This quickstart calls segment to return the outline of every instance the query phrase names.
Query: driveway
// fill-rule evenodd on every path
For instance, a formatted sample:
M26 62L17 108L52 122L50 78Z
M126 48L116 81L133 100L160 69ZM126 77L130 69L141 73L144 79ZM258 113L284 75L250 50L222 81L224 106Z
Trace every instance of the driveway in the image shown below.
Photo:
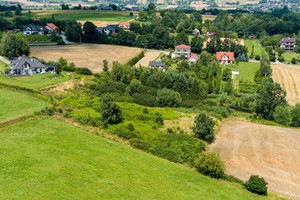
M0 61L1 61L8 65L10 64L10 61L9 61L3 57L1 55L0 57Z

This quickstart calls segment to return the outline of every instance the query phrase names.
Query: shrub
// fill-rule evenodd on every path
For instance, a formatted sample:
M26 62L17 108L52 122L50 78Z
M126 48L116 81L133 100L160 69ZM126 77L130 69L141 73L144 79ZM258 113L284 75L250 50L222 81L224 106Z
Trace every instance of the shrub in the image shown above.
M232 182L237 183L242 185L245 183L243 181L236 177L231 175L224 174L223 179L229 182Z
M260 59L260 55L256 55L255 58L255 60L259 61Z
M223 178L224 176L225 169L225 165L223 161L221 160L219 155L214 152L203 152L205 153L201 153L199 157L196 161L195 167L199 173L201 173L205 175L207 175L213 178Z
M91 70L87 68L76 68L75 72L78 74L91 75L93 74Z
M130 139L135 138L138 136L132 131L128 130L128 128L120 127L122 128L118 128L113 132L120 137L124 138L125 139Z
M134 131L135 129L134 130L134 125L131 123L130 122L127 126L127 129L130 131Z
M300 127L300 103L297 103L291 110L291 116L292 126L296 127Z
M161 114L157 112L156 115L155 122L162 125L164 124L164 121Z
M101 101L101 107L100 112L102 115L103 120L110 124L114 124L119 123L123 120L121 108L116 104L113 102L113 98L108 94L104 95Z
M62 108L59 108L58 111L59 113L63 113L63 112Z
M127 86L126 91L127 92L132 95L132 94L137 93L139 93L140 92L142 88L142 84L139 80L135 79L132 79L134 80L131 80L130 84Z
M144 108L143 111L144 114L148 114L149 113L147 108Z
M65 42L61 39L60 38L57 42L57 45L65 45Z
M162 88L164 89L158 90L157 95L157 104L162 107L166 106L171 107L175 107L179 105L180 101L180 97L179 93L177 93L172 90L166 88Z
M275 109L274 113L273 114L274 121L285 126L289 125L291 121L291 117L290 112L288 108L283 106L277 106Z
M156 99L156 97L152 95L143 93L138 93L133 95L134 101L137 104L147 106L153 107L157 106Z
M285 60L283 56L279 56L278 59L280 62L284 62Z
M139 120L146 121L150 120L150 117L147 116L143 114L140 114L137 119Z
M291 63L294 64L298 63L297 62L297 59L296 58L292 58L292 59Z
M201 113L199 114L198 114L194 122L192 129L195 135L199 138L204 140L208 142L212 142L214 139L214 129L215 123L213 119L206 114L205 113Z
M268 183L263 179L265 178L259 178L259 176L257 175L251 175L251 176L247 182L245 182L245 186L247 189L248 190L253 193L256 193L260 195L266 195L267 193L267 185Z

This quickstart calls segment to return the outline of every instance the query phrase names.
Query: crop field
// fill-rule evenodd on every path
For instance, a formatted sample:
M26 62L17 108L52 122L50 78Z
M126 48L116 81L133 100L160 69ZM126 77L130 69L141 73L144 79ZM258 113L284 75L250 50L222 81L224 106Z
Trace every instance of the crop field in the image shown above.
M147 51L142 59L137 63L136 63L135 67L136 66L138 67L139 65L147 67L148 65L149 67L149 62L151 61L155 61L155 59L157 59L159 57L160 53L159 51Z
M71 76L70 76L65 73L60 74L62 75L54 75L50 73L32 75L32 76L10 78L5 75L4 74L5 64L4 63L0 61L0 70L3 74L0 74L0 83L2 83L21 87L25 87L38 90L51 86L55 85L57 84L71 79Z
M238 71L239 73L239 79L245 81L249 81L254 82L254 79L255 73L259 68L259 63L249 62L239 62L239 65L232 65L224 66L224 68L228 68L232 70L233 71Z
M97 27L104 27L108 25L116 25L120 23L121 22L115 21L89 21L91 22ZM82 27L86 21L77 21L82 24Z
M248 52L248 54L249 58L252 52L252 46L254 46L254 54L253 52L254 57L257 55L261 56L263 47L262 46L259 41L260 40L245 40L245 43L244 41L246 48L247 46Z
M300 143L300 129L291 129L272 126L261 125L248 122L234 121L228 121L223 124L216 138L216 141L210 146L210 150L213 150L219 153L221 157L226 163L226 172L239 178L245 181L249 179L250 175L258 175L264 177L268 183L268 189L273 192L295 199L300 199L300 172L299 168L300 164L300 153L299 149Z
M0 155L1 164L0 185L0 199L106 199L117 199L121 197L125 199L226 199L242 200L265 199L257 196L238 186L206 177L184 166L175 164L168 161L93 134L54 119L37 117L33 117L6 127L0 128L0 144L2 151Z
M39 111L49 105L49 103L38 98L22 93L6 90L4 89L0 89L0 123L3 122L7 121L23 116L27 115L32 114L37 111Z
M237 44L243 45L244 46L245 45L244 40L245 39L231 39L231 42L233 42ZM203 45L202 49L206 49L207 47L207 43L210 42L211 38L212 37L208 37L203 43ZM220 38L222 42L223 40L224 42L225 38Z
M103 60L105 59L109 62L109 66L111 69L113 61L117 61L123 64L127 62L132 58L138 55L141 51L141 49L137 48L121 46L110 45L94 44L83 44L79 45L54 46L37 46L31 47L31 56L35 56L41 59L48 61L58 61L60 57L66 58L68 62L74 62L77 67L86 67L90 69L95 73L102 72L103 68Z
M278 83L286 90L287 94L287 100L290 105L294 105L298 102L300 102L300 66L284 65L273 65L272 64L273 76L274 81Z
M32 16L36 18L50 18L53 16L57 19L74 19L80 21L118 21L116 22L127 21L134 18L130 16L129 17L129 12L117 11L104 11L84 10L46 10L32 11Z

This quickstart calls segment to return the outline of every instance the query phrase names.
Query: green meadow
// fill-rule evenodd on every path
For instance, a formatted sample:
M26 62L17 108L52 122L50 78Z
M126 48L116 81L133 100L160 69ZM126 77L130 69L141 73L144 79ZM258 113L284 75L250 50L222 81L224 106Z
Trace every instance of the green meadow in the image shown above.
M260 40L246 40L244 41L245 43L246 48L247 46L248 52L248 54L249 58L252 52L252 48L254 45L254 56L253 60L257 54L258 55L261 56L262 50L263 48L259 41Z
M6 127L0 128L1 164L0 183L0 199L7 199L173 199L239 199L243 200L264 199L247 191L240 186L206 177L189 168L168 161L104 138L54 119L37 117L33 117Z
M71 79L71 76L66 74L66 72L61 73L60 75L56 75L49 73L32 75L32 76L10 78L5 75L4 74L5 64L4 63L0 61L0 70L3 74L0 74L0 83L22 87L27 87L27 88L39 90L47 87L55 85L59 83L64 82Z
M245 81L249 81L253 82L254 80L255 73L259 68L259 63L249 62L239 62L239 65L229 65L224 67L224 68L228 68L232 70L233 71L238 71L239 73L239 79Z
M35 112L39 111L49 105L49 103L36 97L31 96L23 93L11 91L3 89L0 89L0 123L3 122L27 115L32 114Z

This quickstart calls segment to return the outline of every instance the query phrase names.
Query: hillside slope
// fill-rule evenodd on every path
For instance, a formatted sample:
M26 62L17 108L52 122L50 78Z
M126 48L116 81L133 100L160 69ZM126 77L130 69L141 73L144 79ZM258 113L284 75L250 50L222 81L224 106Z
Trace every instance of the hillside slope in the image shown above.
M237 186L205 177L195 171L148 154L98 136L56 120L47 118L34 117L0 129L0 158L1 162L0 169L0 199L244 199L256 199L261 197L256 196Z

